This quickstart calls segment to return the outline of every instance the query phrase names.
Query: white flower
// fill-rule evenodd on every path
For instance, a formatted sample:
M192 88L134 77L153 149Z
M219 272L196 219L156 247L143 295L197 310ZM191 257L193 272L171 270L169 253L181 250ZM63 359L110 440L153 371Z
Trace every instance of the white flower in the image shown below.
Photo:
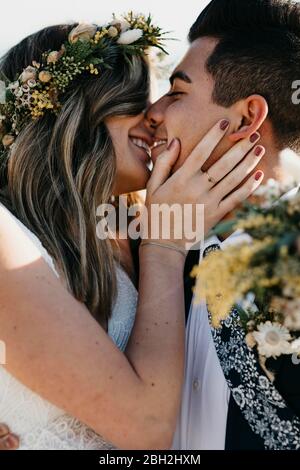
M115 18L111 23L110 21L110 26L115 26L121 33L125 32L129 30L131 26L129 22L127 20L118 18Z
M17 81L10 83L8 86L9 89L12 90L16 90L20 85L18 81Z
M5 104L6 102L6 85L4 81L0 81L0 104Z
M282 354L288 354L290 347L290 343L288 342L291 338L290 334L286 328L278 323L271 323L269 320L265 323L261 323L258 327L258 331L254 331L253 335L258 345L258 350L259 354L268 358L271 357L276 357Z
M133 30L129 30L121 34L118 40L117 41L118 44L127 45L131 44L139 40L143 35L143 31L140 29L137 29Z
M97 26L92 24L82 23L81 23L71 31L68 38L70 43L74 43L78 41L79 40L84 41L88 41L94 37L96 33L97 29Z

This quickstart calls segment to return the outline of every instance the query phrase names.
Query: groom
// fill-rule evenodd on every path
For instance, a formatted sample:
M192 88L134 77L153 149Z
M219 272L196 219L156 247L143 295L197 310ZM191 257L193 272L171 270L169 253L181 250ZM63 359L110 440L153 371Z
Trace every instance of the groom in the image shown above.
M280 153L287 146L300 154L300 105L293 102L293 84L300 79L300 5L287 0L213 0L200 15L189 32L190 49L171 77L171 91L151 107L147 114L148 126L155 131L157 141L170 140L174 137L180 138L182 149L177 166L179 167L199 140L217 120L226 117L230 119L231 127L226 141L222 141L203 170L210 172L210 166L237 141L243 138L250 138L259 131L262 145L268 150L260 166L267 179L272 178L284 182L287 177L282 167ZM291 356L283 356L276 360L269 360L267 366L275 371L275 383L271 383L259 365L254 354L246 345L243 334L236 321L238 313L234 312L220 330L213 330L208 322L209 315L205 303L196 306L192 300L192 283L188 273L210 251L239 241L241 235L234 234L222 242L215 237L206 241L201 252L191 251L186 262L186 304L187 326L186 372L181 411L173 445L174 449L300 449L300 366L292 364ZM161 151L159 146L154 152L154 160Z

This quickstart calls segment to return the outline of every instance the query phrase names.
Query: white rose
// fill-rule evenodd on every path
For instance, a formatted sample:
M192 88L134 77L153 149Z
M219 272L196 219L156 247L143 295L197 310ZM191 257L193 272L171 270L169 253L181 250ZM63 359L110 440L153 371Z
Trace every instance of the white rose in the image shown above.
M71 31L68 38L70 43L74 43L78 41L79 40L85 41L89 41L91 39L95 36L98 27L92 24L81 23Z
M130 30L123 33L122 33L117 41L118 44L124 45L128 45L133 43L139 40L143 35L143 31L139 29L133 29L135 30Z
M123 19L115 18L110 24L111 26L115 26L121 33L125 32L129 30L131 26L129 22L127 20Z
M5 104L6 102L6 85L4 81L0 81L0 104Z
M26 83L27 81L31 79L35 80L36 78L36 70L34 67L30 66L28 66L22 73L19 78L19 79L22 83Z

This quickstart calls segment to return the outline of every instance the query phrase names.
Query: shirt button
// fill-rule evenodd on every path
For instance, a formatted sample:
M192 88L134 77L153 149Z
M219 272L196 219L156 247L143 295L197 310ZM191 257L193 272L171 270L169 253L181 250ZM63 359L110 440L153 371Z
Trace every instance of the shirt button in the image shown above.
M198 379L194 379L193 383L193 387L194 391L198 391L200 387L200 381Z

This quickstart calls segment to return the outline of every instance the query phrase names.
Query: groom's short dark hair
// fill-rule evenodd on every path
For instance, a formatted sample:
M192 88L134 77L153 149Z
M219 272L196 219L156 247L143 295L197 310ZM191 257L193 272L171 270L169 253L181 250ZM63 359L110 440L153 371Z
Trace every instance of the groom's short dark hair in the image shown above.
M300 4L287 0L212 0L202 12L191 28L189 34L190 43L201 37L213 37L219 40L217 45L206 64L207 70L214 78L215 84L213 95L214 102L227 108L239 100L256 93L265 97L269 105L269 118L273 126L277 141L280 148L288 147L300 152L300 106L292 98L296 80L300 81Z

